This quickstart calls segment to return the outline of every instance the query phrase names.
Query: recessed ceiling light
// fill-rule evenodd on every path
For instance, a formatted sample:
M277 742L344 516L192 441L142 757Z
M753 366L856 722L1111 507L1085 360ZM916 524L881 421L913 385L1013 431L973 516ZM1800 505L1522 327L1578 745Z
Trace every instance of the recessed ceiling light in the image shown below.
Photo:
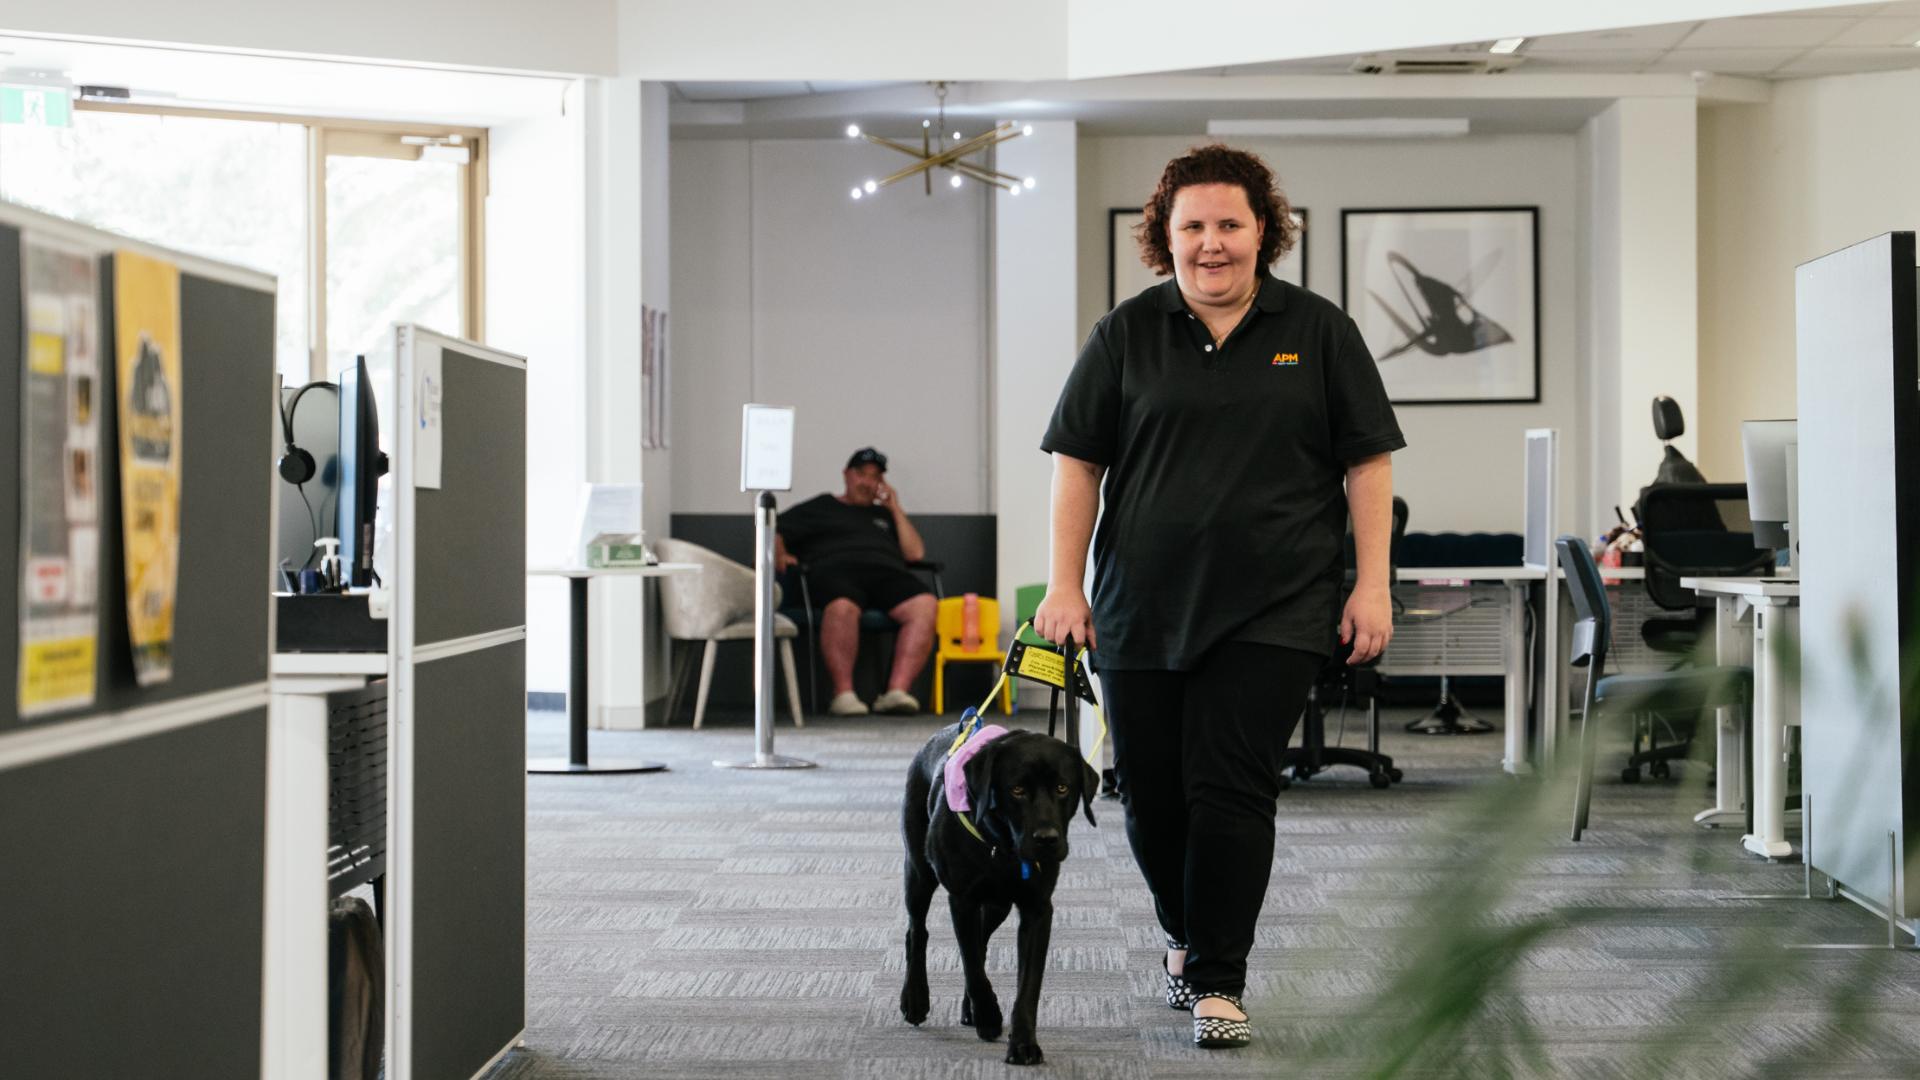
M1494 54L1506 55L1516 53L1526 41L1526 37L1511 37L1495 40L1489 51Z

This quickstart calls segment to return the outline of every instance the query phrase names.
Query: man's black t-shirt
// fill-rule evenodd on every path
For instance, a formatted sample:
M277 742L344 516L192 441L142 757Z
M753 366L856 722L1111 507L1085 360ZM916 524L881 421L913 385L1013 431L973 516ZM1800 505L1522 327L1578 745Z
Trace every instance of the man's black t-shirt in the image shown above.
M1172 278L1122 303L1095 326L1068 379L1040 447L1105 466L1104 511L1095 539L1094 617L1099 637L1098 666L1119 669L1188 670L1210 648L1226 640L1279 645L1330 655L1341 604L1346 510L1344 476L1348 463L1405 446L1374 361L1353 321L1332 302L1266 275L1249 314L1217 349L1203 322L1189 312Z
M848 504L825 492L778 515L776 528L789 553L809 564L823 567L846 566L881 566L907 570L892 512L878 504L863 507Z

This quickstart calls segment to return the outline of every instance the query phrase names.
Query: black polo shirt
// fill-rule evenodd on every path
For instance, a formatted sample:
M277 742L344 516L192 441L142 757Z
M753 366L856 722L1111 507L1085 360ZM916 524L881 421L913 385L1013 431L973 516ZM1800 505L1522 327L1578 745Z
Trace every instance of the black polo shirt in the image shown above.
M1186 670L1222 641L1247 641L1331 654L1341 604L1346 510L1344 475L1348 463L1405 446L1375 364L1353 320L1325 298L1266 275L1247 315L1218 349L1171 279L1123 302L1095 326L1069 376L1040 447L1106 466L1103 513L1094 541L1095 574L1092 600L1102 669Z

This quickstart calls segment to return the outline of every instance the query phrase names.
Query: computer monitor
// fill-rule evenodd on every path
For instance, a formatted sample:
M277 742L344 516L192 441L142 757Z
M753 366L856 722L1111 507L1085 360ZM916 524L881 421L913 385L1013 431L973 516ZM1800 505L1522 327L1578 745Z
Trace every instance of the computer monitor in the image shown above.
M377 407L364 356L357 356L354 365L340 373L338 534L343 572L350 587L365 587L373 585L374 538L379 478L388 472L388 456L380 449Z
M1797 447L1797 420L1746 420L1741 427L1747 479L1749 512L1756 547L1776 549L1788 546L1791 515L1788 473L1788 447Z

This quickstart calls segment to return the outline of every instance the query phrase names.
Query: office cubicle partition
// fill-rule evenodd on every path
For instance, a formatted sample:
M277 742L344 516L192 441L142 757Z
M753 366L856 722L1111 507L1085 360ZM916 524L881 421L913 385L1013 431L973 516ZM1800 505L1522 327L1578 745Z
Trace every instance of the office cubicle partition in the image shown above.
M265 276L140 244L0 203L0 461L0 587L0 893L0 1029L5 1031L3 1074L23 1077L252 1076L262 1068L262 946L270 606L261 584L272 561L274 281ZM22 236L49 237L93 259L98 272L96 341L101 383L89 399L99 418L97 573L93 575L96 664L92 705L22 718L20 707L23 317ZM113 355L115 251L158 258L179 267L181 450L178 571L170 681L138 685L127 623Z
M415 327L396 328L391 400L393 473L395 607L390 802L392 882L396 905L389 923L389 1076L395 1080L467 1080L519 1042L525 1028L525 360Z
M1906 888L1920 821L1920 744L1920 693L1902 662L1920 643L1920 575L1920 328L1916 324L1916 246L1913 232L1886 233L1796 268L1796 328L1799 434L1799 505L1801 684L1803 791L1812 804L1811 864L1869 907L1884 908L1893 895L1894 917L1911 920L1920 908Z

